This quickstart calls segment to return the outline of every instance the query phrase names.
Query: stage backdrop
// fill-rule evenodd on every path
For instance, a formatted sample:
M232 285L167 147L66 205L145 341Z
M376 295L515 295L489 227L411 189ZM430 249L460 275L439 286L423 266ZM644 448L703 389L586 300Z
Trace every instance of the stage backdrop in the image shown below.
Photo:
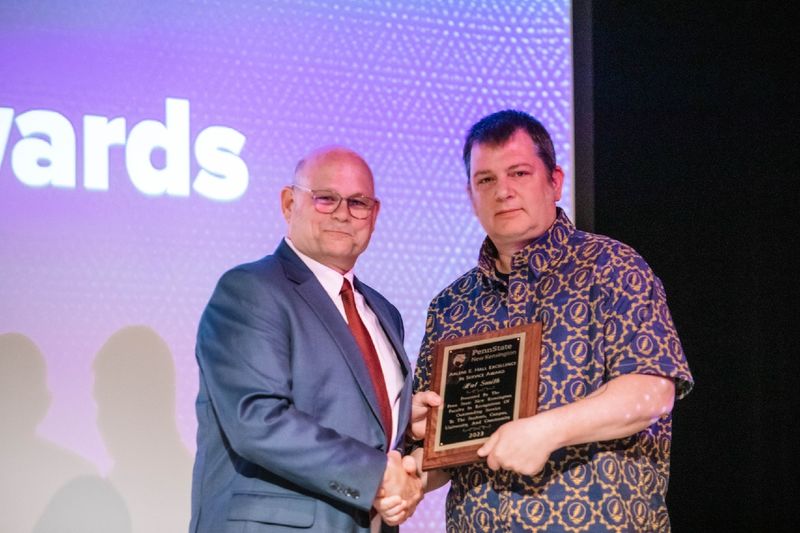
M474 264L484 234L469 208L460 151L467 126L489 112L510 107L531 111L551 130L567 179L561 204L572 216L573 118L571 5L567 0L430 2L425 1L61 2L0 3L0 404L0 502L0 532L50 531L55 524L72 524L84 531L179 532L188 524L190 477L196 425L193 406L198 384L193 345L198 319L219 275L229 267L270 254L285 232L277 200L282 185L289 184L296 161L312 147L333 142L348 145L364 155L374 170L382 208L372 243L355 270L396 304L406 321L406 349L414 362L423 333L426 305L439 290ZM443 531L444 489L428 495L404 531Z

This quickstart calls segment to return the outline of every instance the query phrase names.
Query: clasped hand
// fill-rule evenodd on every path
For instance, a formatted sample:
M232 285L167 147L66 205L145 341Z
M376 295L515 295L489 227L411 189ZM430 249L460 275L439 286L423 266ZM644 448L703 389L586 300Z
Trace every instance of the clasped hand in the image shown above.
M389 452L387 465L384 475L383 482L374 501L373 506L380 515L385 523L391 526L399 525L412 516L418 504L423 498L422 482L418 473L416 461L410 456L401 457L400 453L394 450Z
M554 447L551 441L552 429L542 425L542 417L530 417L509 422L498 428L477 452L480 457L485 458L489 467L493 470L503 469L526 475L534 475L541 471ZM442 399L439 395L431 391L420 391L413 396L412 405L411 423L409 427L409 436L417 441L425 437L427 415L431 408L435 408L441 405Z
M477 452L479 456L487 460L487 465L493 470L508 470L524 475L535 475L543 469L550 454L554 448L550 441L548 432L537 425L541 418L533 416L505 423L496 430Z

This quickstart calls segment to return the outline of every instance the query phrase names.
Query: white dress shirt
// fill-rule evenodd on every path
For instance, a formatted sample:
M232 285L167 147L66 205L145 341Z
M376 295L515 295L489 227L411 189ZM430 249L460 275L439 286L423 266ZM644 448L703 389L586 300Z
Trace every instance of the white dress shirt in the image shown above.
M340 293L344 278L347 278L353 287L354 298L357 311L369 333L378 354L387 390L387 394L392 408L392 433L390 442L394 443L398 432L398 424L400 395L403 385L403 379L402 370L396 353L374 312L367 305L363 296L357 291L353 281L353 269L342 275L337 271L311 258L299 251L287 236L286 242L312 272L318 280L335 305L346 322L347 318Z

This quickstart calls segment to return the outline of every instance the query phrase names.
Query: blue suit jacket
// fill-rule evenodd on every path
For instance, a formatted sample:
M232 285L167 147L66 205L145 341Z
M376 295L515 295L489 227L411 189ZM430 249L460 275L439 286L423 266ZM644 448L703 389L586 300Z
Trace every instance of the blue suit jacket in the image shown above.
M369 530L368 512L381 481L386 463L386 430L381 424L378 404L365 363L343 317L310 270L285 242L281 242L274 255L232 269L222 276L202 316L198 333L196 354L200 370L200 386L196 407L198 420L197 451L193 476L191 533L274 532L295 531L299 528L323 532L365 532ZM403 347L403 327L399 311L377 292L356 280L355 285L379 320L398 355L405 380L398 422L400 440L410 415L411 372Z

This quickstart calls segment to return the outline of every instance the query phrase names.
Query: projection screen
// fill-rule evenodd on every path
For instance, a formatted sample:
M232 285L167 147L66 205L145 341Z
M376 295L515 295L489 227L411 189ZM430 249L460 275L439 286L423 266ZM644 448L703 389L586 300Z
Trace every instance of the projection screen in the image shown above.
M406 349L413 363L421 342L429 299L474 264L484 233L471 212L460 154L465 130L484 114L504 108L524 109L539 118L553 135L559 160L567 176L561 205L573 219L573 101L571 4L563 0L434 2L430 1L91 1L76 3L45 1L0 4L0 425L0 500L9 505L0 515L0 531L51 531L54 524L80 524L84 531L185 531L188 525L191 468L196 427L194 400L199 385L193 345L199 317L220 274L233 265L270 254L285 233L277 197L282 186L290 182L297 159L314 146L338 142L361 152L372 167L382 208L372 243L355 268L358 276L394 302L405 319ZM443 531L445 487L427 496L403 532Z

